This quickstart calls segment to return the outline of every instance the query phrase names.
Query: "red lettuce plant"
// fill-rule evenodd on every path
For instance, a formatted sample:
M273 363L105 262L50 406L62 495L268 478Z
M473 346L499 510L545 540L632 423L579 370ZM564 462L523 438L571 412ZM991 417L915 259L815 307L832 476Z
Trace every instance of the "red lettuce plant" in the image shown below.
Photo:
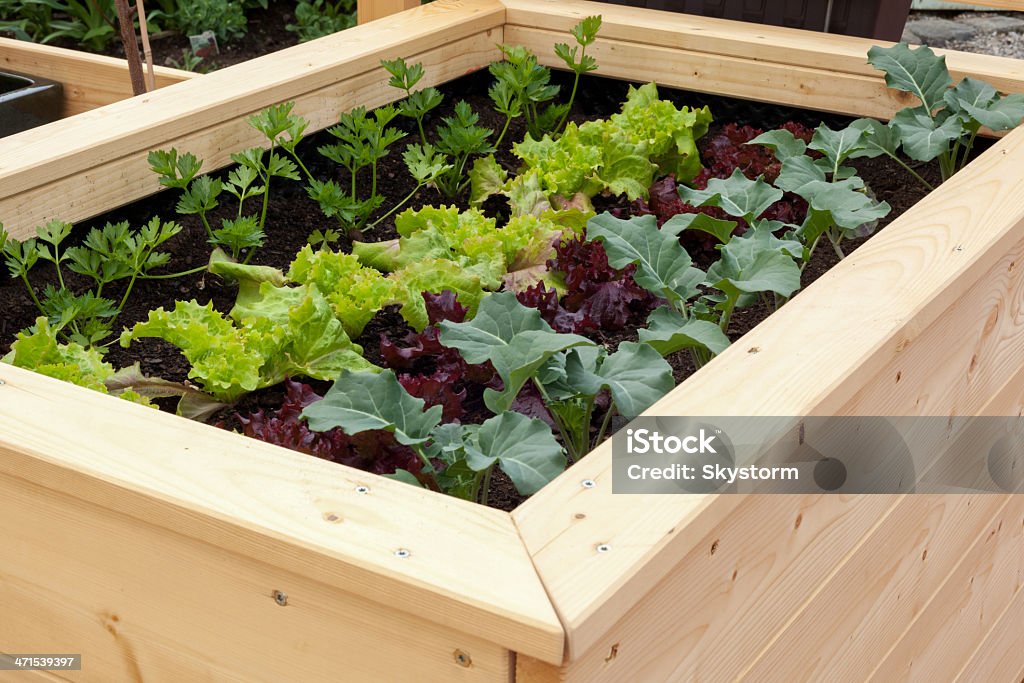
M546 322L557 332L582 334L600 331L619 331L632 321L641 320L658 305L658 299L634 281L635 265L622 270L613 269L609 264L603 245L576 237L557 246L555 257L547 262L548 270L562 275L566 292L561 298L557 292L540 283L518 294L517 298L523 305L538 309Z
M408 393L425 401L428 408L437 405L443 406L443 419L447 422L461 422L465 414L464 404L470 396L479 399L485 388L501 386L501 382L490 363L472 365L465 362L457 350L441 346L437 324L445 320L458 323L465 320L467 309L459 303L454 292L446 290L439 294L423 292L429 323L422 333L411 333L397 344L382 334L380 343L381 357L388 368L407 371L397 373L398 380Z

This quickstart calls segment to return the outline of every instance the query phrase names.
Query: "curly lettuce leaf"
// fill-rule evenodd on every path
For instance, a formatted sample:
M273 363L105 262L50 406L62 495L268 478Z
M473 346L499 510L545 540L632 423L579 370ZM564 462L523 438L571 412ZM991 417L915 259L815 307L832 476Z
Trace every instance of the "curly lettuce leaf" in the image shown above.
M324 297L313 287L279 288L265 282L260 288L260 298L235 311L239 321L237 325L214 310L211 303L203 306L194 301L176 303L174 310L169 312L161 308L150 312L148 320L122 332L121 345L127 347L132 341L146 337L161 338L179 348L191 365L189 377L197 381L205 391L223 403L233 403L246 393L277 384L287 376L303 375L320 379L331 379L342 369L373 369L361 355L361 348L352 343Z
M376 312L396 299L396 289L393 282L389 280L378 270L363 266L355 255L341 253L328 249L313 250L308 244L298 254L291 264L288 274L289 280L297 284L314 284L333 306L335 314L350 337L357 337Z
M467 307L470 317L474 315L485 293L484 288L479 277L462 269L454 262L442 259L428 259L407 266L389 276L397 288L396 300L402 304L401 315L416 331L421 331L430 323L426 305L423 296L424 291L439 294L446 290L453 292L461 304Z

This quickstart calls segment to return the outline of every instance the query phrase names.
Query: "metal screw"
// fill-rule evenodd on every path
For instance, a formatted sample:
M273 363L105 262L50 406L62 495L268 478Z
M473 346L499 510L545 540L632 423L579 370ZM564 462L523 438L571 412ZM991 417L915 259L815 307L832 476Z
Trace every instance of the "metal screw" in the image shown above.
M275 590L273 593L274 601L280 606L286 606L288 603L288 598L287 594L279 590Z
M467 668L472 665L472 660L470 655L461 650L456 649L453 654L455 662L460 666Z
M590 489L595 488L596 484L595 480L589 479L585 479L581 481L581 486L586 489Z
M399 548L393 553L396 557L404 559L411 556L411 552L407 549L403 548Z
M610 552L611 548L610 544L605 543L601 543L596 546L596 551L599 553L605 553Z
M964 247L962 245L958 245L955 247L955 251L959 253L964 251Z
M360 485L356 487L355 486L355 491L360 494L366 494L370 491L369 487L368 487L364 485Z
M4 380L0 379L0 386L2 386L6 384L6 382Z

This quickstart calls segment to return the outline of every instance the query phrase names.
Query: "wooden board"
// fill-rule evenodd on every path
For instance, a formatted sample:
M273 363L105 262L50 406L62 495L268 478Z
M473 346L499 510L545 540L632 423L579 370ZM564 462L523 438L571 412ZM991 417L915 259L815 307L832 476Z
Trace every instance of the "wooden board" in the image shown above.
M680 415L839 414L880 370L898 356L932 357L930 347L915 345L917 338L1024 238L1024 196L1016 190L1024 180L1024 131L1017 131L898 220L651 409L650 414ZM672 496L610 496L610 447L602 447L513 513L569 634L570 652L576 655L588 650L662 577L677 570L690 541L679 537L726 522L736 506L732 496L679 500ZM971 404L955 393L932 399L927 408L931 414L969 414L984 407L984 399ZM1013 354L999 355L1014 338L1001 336L997 348L975 363L996 368ZM570 526L549 523L551 509L586 515ZM1009 301L1006 279L993 282L992 298ZM915 413L913 405L871 406L893 414ZM598 556L592 551L595 543L609 543L621 550ZM594 479L599 486L583 490L579 480ZM652 635L643 630L629 634L640 641ZM951 377L962 370L955 366L944 369Z
M220 681L255 682L364 680L508 683L512 664L509 651L480 637L444 627L404 609L402 603L384 604L359 594L355 585L296 574L250 554L239 554L145 521L18 478L0 475L0 527L6 550L0 576L0 597L6 617L0 621L0 640L10 652L72 652L82 654L82 671L59 673L64 680L104 683L115 681L179 682L184 681ZM284 607L275 601L275 590L287 595ZM465 653L469 667L456 662L457 652ZM8 671L2 680L23 680Z
M884 41L722 20L662 11L638 11L634 8L577 0L507 0L506 42L529 46L545 65L565 67L552 51L554 43L573 40L566 32L585 15L601 14L603 22L597 41L589 50L597 57L601 74L630 79L652 80L680 88L860 116L890 117L894 112L912 102L910 95L888 91L881 73L866 63L868 48ZM1024 83L1024 61L941 50L955 79L969 73L1009 92L1020 92Z
M970 0L967 4L1021 12L1024 12L1024 1L1020 0Z
M507 514L268 445L232 433L59 382L0 363L0 473L132 519L159 535L169 530L217 549L267 564L298 577L334 586L452 630L472 623L475 637L551 661L562 661L563 634L541 584ZM22 555L43 552L49 542L44 535L25 538ZM394 555L401 548L411 552L407 559ZM371 488L365 495L355 490L364 483ZM33 576L26 567L22 580Z
M129 98L133 96L127 63L123 60L84 52L0 37L0 70L8 70L47 78L62 84L65 104L63 116L71 116ZM157 89L195 78L200 74L155 65L154 69Z
M360 0L357 3L358 23L362 24L379 19L416 7L420 5L420 0Z
M163 190L145 158L150 148L172 149L191 152L204 161L204 169L215 169L231 163L230 153L253 146L265 146L265 138L247 124L243 118L228 118L205 128L197 128L173 139L144 143L139 151L110 160L97 166L0 199L0 220L16 239L34 235L34 228L58 217L62 220L74 222ZM381 88L383 69L376 69L326 86L295 98L295 112L306 117L311 123L310 130L323 129L336 123L338 113L360 103L367 106L379 106L394 101L400 93L392 88ZM496 43L500 38L500 31L491 29L422 53L407 55L413 60L423 63L427 72L420 84L425 86L438 84L488 63L497 57ZM117 182L105 182L109 178L117 178Z

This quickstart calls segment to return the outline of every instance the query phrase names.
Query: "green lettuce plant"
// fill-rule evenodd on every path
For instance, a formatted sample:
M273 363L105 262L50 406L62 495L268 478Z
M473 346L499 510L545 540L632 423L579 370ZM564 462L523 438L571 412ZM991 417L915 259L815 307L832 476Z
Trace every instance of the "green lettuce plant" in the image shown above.
M566 217L555 215L513 217L500 229L496 220L475 209L460 212L455 206L435 207L428 206L418 210L407 210L398 216L395 223L399 237L395 240L373 243L353 243L353 254L365 265L388 273L401 290L402 315L415 329L423 329L428 321L420 293L424 291L438 292L448 289L459 294L459 300L470 309L471 316L486 291L495 291L502 287L521 290L545 278L547 260L553 256L555 244L574 228Z
M364 370L373 368L361 355L362 349L351 341L326 298L314 287L277 288L270 282L263 282L258 290L232 311L233 320L212 309L212 304L201 305L194 301L178 302L170 312L162 308L149 312L148 319L122 332L120 343L127 348L133 341L147 337L160 338L178 347L191 365L189 375L217 402L230 405L247 393L274 385L289 377L303 376L318 379L334 379L342 369Z
M697 175L701 167L695 141L706 133L711 117L706 107L698 110L677 107L670 102L659 99L656 86L652 82L639 88L631 88L621 112L605 120L589 121L579 126L570 122L560 137L546 135L539 139L529 136L513 146L514 153L524 162L524 169L512 180L491 156L477 161L470 175L472 184L471 201L477 206L493 193L509 196L514 211L527 212L542 204L559 208L572 204L589 206L589 199L599 193L624 194L631 199L645 198L654 177L673 173L682 182Z
M34 371L47 376L104 393L113 393L124 399L146 405L151 405L148 399L132 389L127 389L111 391L109 386L116 375L113 366L103 360L103 355L98 349L85 347L75 342L64 342L59 339L60 327L51 325L47 317L39 317L31 328L18 333L9 353L0 360L9 364Z

